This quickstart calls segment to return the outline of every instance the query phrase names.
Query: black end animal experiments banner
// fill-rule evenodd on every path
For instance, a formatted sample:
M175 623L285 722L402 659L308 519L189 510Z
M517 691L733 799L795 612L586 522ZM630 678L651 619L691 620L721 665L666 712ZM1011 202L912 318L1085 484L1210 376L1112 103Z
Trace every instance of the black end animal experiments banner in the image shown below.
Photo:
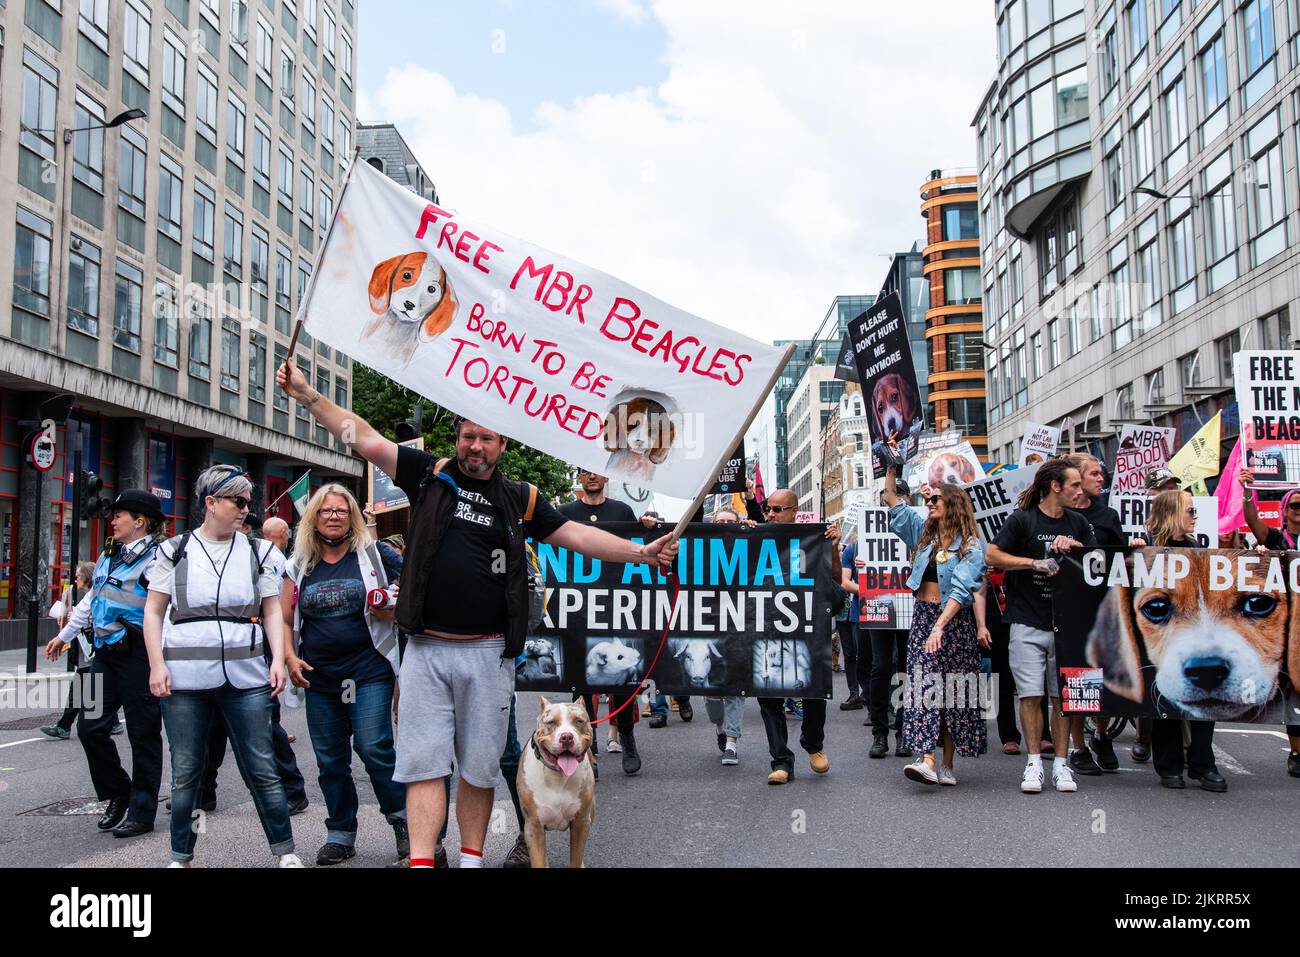
M866 401L868 425L872 445L874 477L882 477L885 471L886 457L881 454L886 441L891 435L897 438L899 452L904 462L912 457L917 437L924 427L925 419L900 298L896 292L877 302L849 325L849 335L858 375Z
M547 587L547 614L517 663L517 690L607 692L620 705L646 675L667 628L663 650L650 675L659 690L669 694L829 697L831 682L830 640L831 552L823 524L762 525L754 528L690 523L681 539L676 571L681 590L673 613L673 582L650 566L603 563L542 542L537 548ZM647 531L638 523L618 523L602 527L616 535L643 543Z
M1300 675L1300 554L1208 549L1171 549L1150 547L1131 551L1108 549L1077 550L1062 559L1052 587L1057 660L1065 712L1118 716L1300 724L1300 701L1292 689Z

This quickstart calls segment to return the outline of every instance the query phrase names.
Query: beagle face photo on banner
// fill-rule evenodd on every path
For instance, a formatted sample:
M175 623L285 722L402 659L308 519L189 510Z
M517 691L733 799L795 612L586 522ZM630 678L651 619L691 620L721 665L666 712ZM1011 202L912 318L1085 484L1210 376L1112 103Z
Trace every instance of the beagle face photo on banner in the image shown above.
M648 485L657 467L667 459L678 437L678 428L664 404L653 398L641 396L627 399L617 404L606 416L604 434L605 448L611 453L606 468L607 474L618 474L632 479L643 485Z
M1210 588L1210 557L1202 551L1187 551L1191 572L1173 581L1171 587L1111 586L1100 606L1085 647L1089 664L1103 669L1105 690L1127 700L1154 708L1157 714L1192 720L1248 720L1261 713L1277 694L1291 625L1296 616L1283 581L1276 576L1268 582L1268 562L1259 562L1239 580L1242 587ZM1292 648L1291 669L1295 675L1297 654ZM1131 571L1134 558L1127 559Z
M445 271L433 256L425 252L412 252L382 261L374 269L368 287L370 308L376 317L367 324L362 336L364 341L375 337L380 348L392 358L407 365L421 343L433 340L451 326L455 317L457 303Z
M963 456L954 452L942 452L932 458L927 469L927 477L930 485L951 484L963 485L972 483L983 474L978 473L973 463Z
M893 435L900 436L909 431L913 423L920 415L919 398L915 390L905 377L897 373L890 373L878 379L872 390L872 398L869 410L872 425L871 434L881 441Z

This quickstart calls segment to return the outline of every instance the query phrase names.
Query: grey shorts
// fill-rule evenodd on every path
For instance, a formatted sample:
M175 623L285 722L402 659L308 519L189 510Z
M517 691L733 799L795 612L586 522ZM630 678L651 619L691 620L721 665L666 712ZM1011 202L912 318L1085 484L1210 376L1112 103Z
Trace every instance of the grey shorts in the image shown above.
M504 639L448 640L414 636L408 641L400 673L400 692L394 780L405 784L450 776L453 758L461 778L472 786L489 789L501 783L500 760L506 744L515 676L514 661L502 658Z
M1060 698L1059 684L1056 660L1054 632L1034 628L1023 624L1013 623L1010 627L1009 662L1019 698L1044 696L1045 684L1049 697Z

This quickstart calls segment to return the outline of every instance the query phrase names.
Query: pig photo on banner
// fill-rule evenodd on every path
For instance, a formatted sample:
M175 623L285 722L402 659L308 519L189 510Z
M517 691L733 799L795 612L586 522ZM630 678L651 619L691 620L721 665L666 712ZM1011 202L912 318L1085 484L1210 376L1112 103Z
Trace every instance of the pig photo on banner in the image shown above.
M1300 351L1245 351L1234 355L1234 383L1240 413L1243 466L1254 473L1254 484L1261 486L1300 486Z
M1300 553L1148 548L1131 550L1102 549L1078 550L1062 558L1052 591L1057 660L1066 712L1202 720L1300 723L1300 701L1292 691L1300 671L1300 608L1290 597L1300 592Z
M901 300L897 293L892 293L877 302L848 326L854 358L866 405L868 430L872 443L872 464L874 477L884 476L886 459L881 456L888 438L896 439L902 461L910 461L915 451L915 443L925 424L925 417L908 338Z
M680 591L675 613L671 581L649 566L603 563L542 542L537 549L547 588L546 614L516 667L517 690L607 692L619 703L648 675L660 691L672 694L746 695L816 697L830 694L830 601L835 583L830 566L830 548L821 525L763 525L753 528L698 523L686 526L676 565ZM639 542L648 534L639 523L604 525L612 533ZM667 638L656 665L653 660L667 626Z
M563 460L618 480L690 500L711 481L720 450L733 445L751 410L775 376L784 351L686 313L605 274L422 200L364 162L354 162L298 315L314 337L443 406Z
M858 526L858 556L865 564L858 572L859 598L859 622L862 627L881 630L906 629L910 627L914 598L906 583L911 568L906 543L889 529L888 508L862 508Z

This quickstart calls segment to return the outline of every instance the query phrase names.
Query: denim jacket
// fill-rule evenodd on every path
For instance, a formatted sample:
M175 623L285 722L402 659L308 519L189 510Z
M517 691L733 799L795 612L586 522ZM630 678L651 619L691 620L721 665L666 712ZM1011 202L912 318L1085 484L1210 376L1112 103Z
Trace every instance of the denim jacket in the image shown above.
M954 543L952 561L936 563L937 575L941 594L940 605L945 605L950 598L956 600L961 607L973 606L975 593L981 588L986 568L983 543L977 539L969 543L969 548L964 557L956 557L962 542ZM889 510L890 530L899 536L911 551L915 549L923 530L925 521L905 503L899 503ZM914 591L919 588L925 568L929 562L933 546L928 545L915 555L907 586Z

